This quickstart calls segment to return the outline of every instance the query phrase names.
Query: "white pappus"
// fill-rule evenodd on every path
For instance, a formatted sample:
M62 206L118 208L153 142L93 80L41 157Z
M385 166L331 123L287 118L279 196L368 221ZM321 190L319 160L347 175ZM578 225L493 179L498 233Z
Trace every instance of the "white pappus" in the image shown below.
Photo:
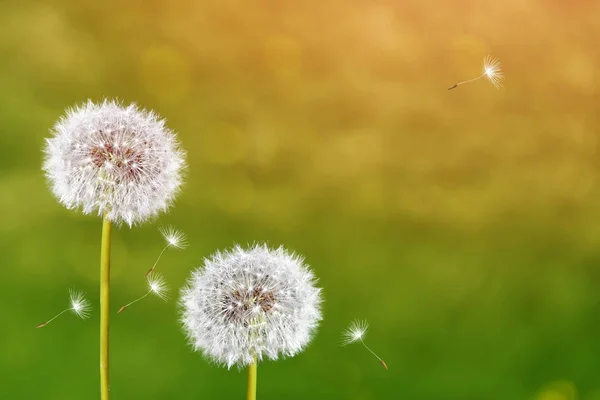
M45 156L43 168L50 183L52 191L59 201L69 209L80 209L86 214L95 212L118 224L124 222L131 226L153 217L170 206L182 184L182 173L186 166L185 155L174 133L165 126L165 121L153 112L140 109L134 103L126 107L115 101L105 100L99 105L89 101L83 105L72 108L53 126L51 138L46 139Z
M291 357L303 350L309 343L321 319L321 289L315 286L316 279L299 255L287 252L283 247L272 249L264 244L258 244L245 249L237 245L231 250L219 252L204 260L204 265L193 271L186 285L182 288L180 301L182 326L192 346L213 361L229 368L234 365L243 367L266 358L276 360L280 357Z

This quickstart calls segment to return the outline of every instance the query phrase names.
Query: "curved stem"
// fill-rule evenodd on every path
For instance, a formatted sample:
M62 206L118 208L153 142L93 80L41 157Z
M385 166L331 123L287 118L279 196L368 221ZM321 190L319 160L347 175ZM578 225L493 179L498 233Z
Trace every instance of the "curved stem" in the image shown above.
M248 378L247 391L246 400L256 400L257 375L257 364L256 359L248 368Z
M123 310L135 303L143 299L149 295L152 291L152 289L147 292L147 293L140 297L127 304L123 306L119 309L118 313L122 312Z
M168 245L163 248L155 262L151 269L150 269L147 271L146 276L148 276L154 270L162 256L165 251L169 246L170 245Z
M384 367L387 371L388 368L386 364L374 351L369 348L363 340L361 337L361 342L367 350L373 354L380 362Z
M110 396L109 379L109 328L110 294L110 245L111 223L104 215L102 227L101 252L101 257L100 296L100 306L101 310L100 321L100 370L101 392L101 400L109 400Z
M64 313L68 311L72 310L72 308L69 308L62 311L49 320L45 322L38 325L37 328L40 328L45 326Z
M449 90L453 89L463 84L475 81L480 79L486 75L485 73L479 76L479 77L464 81L457 83L447 89Z

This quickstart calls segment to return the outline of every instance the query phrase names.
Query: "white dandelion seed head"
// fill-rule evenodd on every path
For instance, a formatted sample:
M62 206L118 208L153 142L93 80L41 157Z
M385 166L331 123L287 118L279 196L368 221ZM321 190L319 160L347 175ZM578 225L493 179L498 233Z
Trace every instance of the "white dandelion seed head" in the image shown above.
M347 329L343 331L342 336L342 346L350 344L363 339L367 331L369 326L367 321L361 320L353 320Z
M117 224L124 222L131 226L144 221L168 209L179 191L182 183L182 173L186 166L185 155L174 133L165 126L165 121L151 111L140 109L134 104L125 107L116 101L105 100L100 104L89 102L71 109L55 124L51 132L53 136L46 141L43 169L49 181L52 191L59 201L69 209L81 209L84 214L96 213L107 216L109 220Z
M216 253L204 261L204 265L193 272L181 292L181 321L192 346L213 361L229 368L234 365L242 367L265 358L276 360L280 357L291 357L303 350L311 340L321 319L321 289L315 287L316 279L300 256L288 252L282 247L271 249L262 243L246 249L236 246L230 250Z
M501 69L501 63L490 55L489 55L484 58L483 63L483 72L493 85L497 88L501 87L504 76Z
M76 315L82 319L87 319L90 315L91 308L91 304L85 296L83 292L75 289L69 289L70 308Z
M170 288L168 286L164 278L158 273L152 272L147 278L148 287L150 291L161 299L167 301L169 297Z
M184 232L177 230L171 226L165 227L160 227L159 231L163 237L167 244L167 246L179 249L185 249L188 245L187 240L187 236Z

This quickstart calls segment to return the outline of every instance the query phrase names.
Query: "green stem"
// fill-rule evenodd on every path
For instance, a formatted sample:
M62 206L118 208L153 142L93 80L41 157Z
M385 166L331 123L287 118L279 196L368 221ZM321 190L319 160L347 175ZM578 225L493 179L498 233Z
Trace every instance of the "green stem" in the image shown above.
M256 361L248 367L248 376L247 393L246 400L256 400L257 375L257 365Z
M149 295L152 291L153 290L149 290L147 293L131 302L121 307L117 313L119 313L123 311L128 307L137 302L143 299Z
M102 227L101 254L100 299L100 306L101 310L100 323L100 369L101 391L101 400L109 400L109 326L110 294L110 245L111 223L104 215Z
M164 247L158 257L151 269L150 268L146 274L147 277L151 272L153 272L161 257L166 250L169 246L170 245L168 245Z
M366 349L374 355L380 362L385 369L388 370L388 367L384 360L379 357L371 348L369 348L363 340L361 337L360 340Z
M47 321L43 324L44 326L48 324L57 318L61 315L68 311L69 311L73 308L69 308L62 311L58 314L49 320Z

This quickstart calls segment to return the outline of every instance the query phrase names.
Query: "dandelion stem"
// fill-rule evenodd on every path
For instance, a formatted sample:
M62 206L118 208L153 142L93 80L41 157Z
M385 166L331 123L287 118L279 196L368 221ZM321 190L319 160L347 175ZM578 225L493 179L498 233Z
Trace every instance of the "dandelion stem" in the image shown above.
M453 89L463 84L475 81L480 79L486 75L485 73L479 76L479 77L464 81L457 83L447 89L449 90Z
M36 328L40 328L45 326L64 313L71 310L73 308L68 308L59 313L49 320L43 323L38 325Z
M169 246L170 245L168 245L163 248L155 262L151 269L150 269L147 271L146 276L148 276L154 270L163 254Z
M386 364L374 351L369 348L363 340L364 339L360 338L361 343L363 344L365 348L377 358L385 369L387 370L388 368Z
M126 309L126 308L139 301L143 299L149 295L152 291L152 289L147 292L147 293L133 301L121 307L117 313L119 313Z
M247 393L246 400L256 400L257 375L257 364L256 359L248 368L248 376Z
M101 400L109 400L110 396L109 391L109 334L110 288L110 245L111 223L105 215L103 219L102 229L101 250L101 258L100 299L101 317L100 324L100 366L101 396Z

